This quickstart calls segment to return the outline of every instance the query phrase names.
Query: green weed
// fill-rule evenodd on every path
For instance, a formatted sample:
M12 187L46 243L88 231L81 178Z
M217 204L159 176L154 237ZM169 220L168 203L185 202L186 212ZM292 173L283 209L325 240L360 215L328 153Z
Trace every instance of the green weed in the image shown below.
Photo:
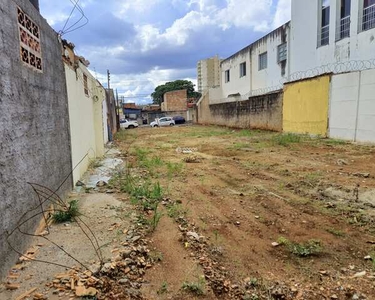
M342 231L338 230L334 228L328 228L325 230L335 236L340 237L344 237L345 235L346 234Z
M184 166L185 165L181 163L177 163L167 162L167 174L169 179L170 179L174 176L179 175L182 171Z
M343 140L337 139L326 139L325 141L324 139L324 143L328 145L343 145L348 144L348 142Z
M188 209L183 207L181 204L172 204L167 207L167 213L170 218L176 218L180 216L186 216L188 212Z
M288 134L279 134L272 137L272 142L275 144L283 146L287 146L293 143L300 143L301 141L301 135L290 133L286 133Z
M57 223L62 223L72 221L73 218L80 215L78 204L78 200L73 200L69 202L69 206L65 209L64 210L60 210L54 213L52 217L54 222Z
M237 135L241 137L249 137L253 136L256 131L248 130L249 129L245 129L240 131L239 131Z
M158 211L158 202L156 202L153 208L154 213L153 214L152 218L148 221L148 225L149 224L151 228L151 232L155 231L159 223L162 216L162 213Z
M168 293L168 284L165 280L161 285L161 286L157 292L158 296L159 295L163 294Z
M197 282L184 282L182 286L183 290L184 290L197 296L201 296L205 294L205 288L206 284L205 280L203 276L201 276L198 280Z
M321 242L318 240L310 240L305 243L298 243L292 242L287 239L283 237L278 238L278 243L281 245L285 245L289 251L290 252L295 255L301 257L307 257L319 254L322 250Z

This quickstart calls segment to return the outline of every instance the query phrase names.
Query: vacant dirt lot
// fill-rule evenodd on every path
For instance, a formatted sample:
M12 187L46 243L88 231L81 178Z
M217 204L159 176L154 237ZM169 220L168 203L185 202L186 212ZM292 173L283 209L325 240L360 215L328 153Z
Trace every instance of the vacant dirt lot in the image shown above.
M148 299L194 299L198 297L209 299L375 299L375 178L375 150L374 146L356 145L336 140L313 138L259 131L237 130L215 127L191 126L168 128L142 128L122 132L117 137L118 146L127 157L130 172L113 184L123 192L129 192L132 203L144 208L145 225L156 229L150 234L151 246L160 257L160 262L146 273L146 283L142 287L143 296ZM156 199L155 193L164 198L161 204L154 206L146 198Z
M38 238L33 243L32 258L50 262L46 264L25 260L11 269L4 285L0 285L0 299L92 299L105 300L148 299L235 299L248 300L271 299L375 299L375 146L356 145L340 141L260 131L234 130L217 127L189 126L167 128L144 128L122 131L117 135L115 145L121 152L113 151L114 159L121 158L125 162L112 171L112 179L107 183L101 181L80 187L81 191L71 195L71 199L79 200L81 217L95 234L98 246L92 247L76 222L53 223L48 237L54 244ZM96 174L104 162L95 161L88 174Z

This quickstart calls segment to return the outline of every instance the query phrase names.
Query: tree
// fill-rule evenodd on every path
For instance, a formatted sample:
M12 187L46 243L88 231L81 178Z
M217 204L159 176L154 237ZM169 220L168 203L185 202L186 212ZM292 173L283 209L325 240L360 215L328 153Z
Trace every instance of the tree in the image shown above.
M163 85L159 85L151 95L153 99L153 103L155 104L159 104L160 105L163 101L163 97L166 92L167 92L186 89L187 91L188 98L200 98L201 94L195 91L194 86L194 85L191 81L185 80L178 80L171 82L167 82L167 83Z

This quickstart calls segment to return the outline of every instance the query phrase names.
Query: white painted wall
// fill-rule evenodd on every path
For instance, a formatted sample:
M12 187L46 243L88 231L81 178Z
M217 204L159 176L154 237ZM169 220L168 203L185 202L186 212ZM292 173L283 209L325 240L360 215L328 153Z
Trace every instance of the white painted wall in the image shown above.
M103 125L103 138L104 144L107 144L109 141L108 123L108 110L106 101L104 98L104 100L102 103L102 111L103 115L102 119Z
M104 155L103 103L105 95L105 91L83 64L79 62L79 66L76 71L65 62L65 73L67 85L69 114L72 156L72 166L76 168L73 173L73 182L76 183L82 176L88 168L90 160ZM88 76L88 82L89 96L85 95L83 79L83 72ZM88 152L90 154L79 164Z
M375 142L375 70L366 70L366 71L346 73L332 76L331 94L330 101L329 136L335 138L363 142Z
M310 0L306 1L296 0L292 0L290 53L291 51L290 68L291 74L297 72L310 70L328 64L333 64L341 62L346 62L350 60L367 60L375 58L375 29L371 29L366 31L360 31L359 20L363 7L363 0L351 0L351 20L350 37L336 41L336 33L340 18L340 0L330 0L330 38L329 45L318 47L318 31L321 19L321 0Z
M285 42L289 45L288 41L289 37L289 23L287 23L267 35L259 40L226 59L221 62L221 93L219 96L217 88L210 92L210 103L229 102L239 100L244 100L256 92L257 95L266 93L266 91L262 92L261 90L282 85L283 80L288 76L289 69L288 60L285 65L285 74L283 77L281 65L278 61L277 54L278 46ZM267 68L259 71L259 55L267 51ZM246 76L240 77L240 64L246 61ZM228 69L230 73L230 81L226 82L225 73ZM238 93L240 97L227 97Z

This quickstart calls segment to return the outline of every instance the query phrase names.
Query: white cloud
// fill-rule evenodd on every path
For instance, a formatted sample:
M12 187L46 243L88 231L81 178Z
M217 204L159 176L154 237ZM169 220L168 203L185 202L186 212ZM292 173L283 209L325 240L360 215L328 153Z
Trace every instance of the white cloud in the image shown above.
M269 22L271 14L272 0L265 0L261 1L257 0L227 0L227 7L219 11L217 18L217 24L224 29L227 29L233 26L237 27L253 29L255 31L265 31L269 30Z
M155 5L163 1L161 0L130 0L126 1L121 1L124 2L120 4L119 14L124 15L134 12L141 13L151 10Z
M274 15L273 27L276 28L282 25L291 19L291 0L279 0L277 6L275 16Z

